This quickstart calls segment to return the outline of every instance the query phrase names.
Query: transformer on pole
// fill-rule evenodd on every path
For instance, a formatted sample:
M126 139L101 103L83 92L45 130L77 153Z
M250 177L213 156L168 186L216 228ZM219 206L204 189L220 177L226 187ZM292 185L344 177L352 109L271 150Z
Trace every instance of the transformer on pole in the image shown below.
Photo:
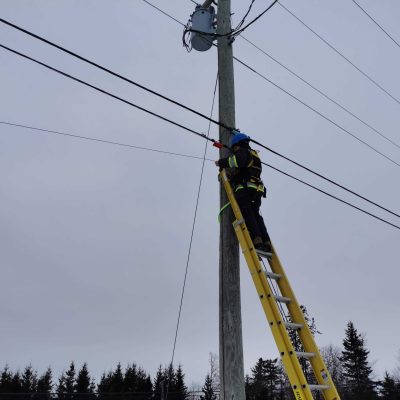
M197 5L195 10L191 17L189 23L191 28L187 30L191 32L191 42L192 48L198 51L206 51L210 49L215 38L216 28L216 17L215 8L212 6Z

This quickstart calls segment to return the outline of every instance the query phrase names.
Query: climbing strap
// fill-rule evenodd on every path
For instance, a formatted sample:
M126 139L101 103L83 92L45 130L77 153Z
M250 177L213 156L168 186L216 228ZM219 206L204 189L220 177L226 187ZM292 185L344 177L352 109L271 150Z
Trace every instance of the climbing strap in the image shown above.
M220 224L221 220L221 215L223 211L231 205L231 203L229 202L225 204L220 210L218 216L218 221Z

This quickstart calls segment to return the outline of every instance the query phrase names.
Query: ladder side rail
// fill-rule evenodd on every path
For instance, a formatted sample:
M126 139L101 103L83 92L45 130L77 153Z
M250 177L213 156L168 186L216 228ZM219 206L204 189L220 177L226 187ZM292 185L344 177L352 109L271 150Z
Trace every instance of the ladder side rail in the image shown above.
M243 230L242 224L238 224L235 229L250 271L256 289L270 328L274 338L293 391L296 399L313 400L314 398L308 384L285 326L283 322L282 316L279 310L268 281L258 260L258 257L255 251L245 238L249 234L245 225ZM253 259L253 252L256 256L256 260Z
M309 359L315 376L319 385L324 386L329 386L329 389L324 389L322 392L325 400L340 400L339 395L328 371L310 330L298 303L282 265L274 248L273 253L272 260L269 261L272 272L276 273L282 276L278 281L278 285L282 295L293 300L287 306L293 321L302 324L303 328L298 331L300 339L306 352L314 353L316 355ZM234 193L224 169L220 175L229 199L231 203L231 206L237 220L244 220L235 198ZM257 272L263 271L255 251L251 251L254 264L258 267ZM243 232L247 236L248 248L254 248L247 229ZM261 274L264 279L266 284L269 289L269 294L271 294L269 283L264 274ZM285 328L283 337L287 337L293 349L293 346ZM293 357L301 369L301 374L304 376L303 372L299 363L297 357ZM280 316L280 313L274 301L273 303ZM254 282L254 275L252 275ZM248 261L249 269L250 265Z
M315 376L319 385L326 385L330 388L323 390L323 393L325 400L339 400L340 398L330 374L321 355L312 333L306 321L303 313L298 302L277 254L273 248L273 256L269 263L273 272L279 274L283 277L277 281L278 286L283 296L291 298L291 302L286 305L294 322L302 324L304 327L297 331L304 348L304 352L315 353L315 356L310 358L309 361L312 367Z
M281 314L274 299L269 283L264 273L248 231L245 224L239 207L237 203L231 186L224 170L220 173L229 200L236 219L234 223L234 228L247 263L268 322L282 359L283 363L296 398L299 400L312 400L314 399L294 350L293 346L285 326L283 323Z

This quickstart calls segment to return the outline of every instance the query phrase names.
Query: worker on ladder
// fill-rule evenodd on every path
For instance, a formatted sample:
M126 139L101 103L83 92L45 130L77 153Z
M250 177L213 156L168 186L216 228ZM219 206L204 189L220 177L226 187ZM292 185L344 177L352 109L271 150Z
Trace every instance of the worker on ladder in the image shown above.
M237 133L232 136L231 145L232 155L226 158L222 158L214 163L221 168L227 168L230 176L230 181L235 192L235 196L244 218L252 240L257 252L261 255L268 256L272 256L272 245L263 219L260 213L261 199L266 196L266 189L261 179L262 165L260 158L257 151L252 149L249 144L250 140L249 136L243 133Z

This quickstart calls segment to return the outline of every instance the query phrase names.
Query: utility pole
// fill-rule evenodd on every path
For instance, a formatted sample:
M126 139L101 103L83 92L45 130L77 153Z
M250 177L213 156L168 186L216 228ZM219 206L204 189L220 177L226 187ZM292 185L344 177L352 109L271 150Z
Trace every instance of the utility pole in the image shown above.
M222 214L220 228L219 283L219 330L220 390L221 400L245 400L242 329L241 315L240 282L239 247L232 223L234 219L231 209L227 208ZM232 44L230 36L218 36L219 98L219 121L226 126L235 128L235 108L234 85L233 54ZM231 0L218 0L217 34L226 34L231 32ZM219 140L223 143L229 144L232 135L230 131L220 126ZM226 193L221 182L220 189L220 203L221 209L228 201ZM228 154L226 149L220 149L220 156L225 158ZM212 2L208 0L203 4L209 6Z
M231 208L225 208L221 215L220 231L219 274L219 347L220 373L220 394L221 400L245 400L242 329L241 315L240 282L239 247L233 227L234 216ZM223 126L235 128L235 109L234 86L233 56L231 32L231 0L218 0L217 27L218 51L219 89L219 120ZM191 37L191 46L198 51L206 51L210 49L214 38L215 30L215 10L211 5L214 0L205 0L202 6L197 5L195 11L191 17L192 30ZM229 144L232 134L230 130L220 126L219 139L221 143ZM220 206L222 210L228 202L228 198L222 182L220 188ZM228 150L223 147L220 151L220 157L228 157Z

